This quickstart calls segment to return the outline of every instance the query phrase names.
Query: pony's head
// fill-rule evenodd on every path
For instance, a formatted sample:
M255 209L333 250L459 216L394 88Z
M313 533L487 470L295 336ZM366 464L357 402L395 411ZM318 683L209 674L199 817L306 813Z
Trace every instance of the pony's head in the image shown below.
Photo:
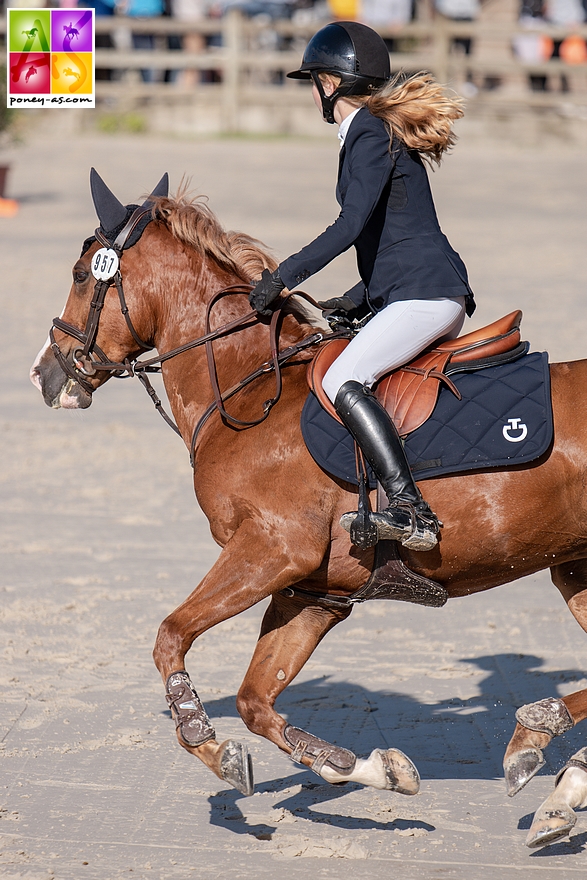
M129 318L120 268L123 254L137 243L153 217L152 209L154 200L168 195L168 177L166 173L142 205L122 205L93 168L90 175L92 198L100 224L93 235L84 241L80 257L73 267L73 282L63 313L54 321L47 341L35 360L30 372L31 380L41 391L47 404L55 408L85 408L90 405L93 391L107 380L113 372L97 368L99 363L121 363L152 347L147 327L134 327ZM113 321L119 325L113 333Z

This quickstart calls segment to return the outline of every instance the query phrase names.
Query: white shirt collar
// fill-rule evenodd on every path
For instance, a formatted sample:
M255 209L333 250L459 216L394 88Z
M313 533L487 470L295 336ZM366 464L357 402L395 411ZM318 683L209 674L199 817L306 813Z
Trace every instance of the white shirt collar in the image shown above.
M359 107L351 113L341 122L339 127L338 136L340 143L341 149L344 144L345 139L352 121L361 108Z

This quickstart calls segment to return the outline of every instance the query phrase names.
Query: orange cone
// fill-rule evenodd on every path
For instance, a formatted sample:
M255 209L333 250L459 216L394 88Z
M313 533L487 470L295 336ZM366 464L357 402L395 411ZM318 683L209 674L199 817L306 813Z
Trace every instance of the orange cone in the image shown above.
M18 212L19 205L17 201L12 199L0 198L0 217L14 217Z

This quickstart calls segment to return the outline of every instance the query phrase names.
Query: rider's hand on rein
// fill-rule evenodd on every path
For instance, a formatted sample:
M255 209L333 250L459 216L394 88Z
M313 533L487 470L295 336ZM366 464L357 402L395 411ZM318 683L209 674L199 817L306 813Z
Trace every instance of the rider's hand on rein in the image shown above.
M252 308L256 310L262 316L267 317L271 315L274 309L269 306L279 297L279 295L286 286L281 279L278 268L271 274L268 269L264 269L260 280L254 287L249 296L249 302Z
M325 301L318 302L317 304L322 310L323 317L327 322L333 331L354 329L353 322L357 311L357 307L350 297L345 296L332 298Z

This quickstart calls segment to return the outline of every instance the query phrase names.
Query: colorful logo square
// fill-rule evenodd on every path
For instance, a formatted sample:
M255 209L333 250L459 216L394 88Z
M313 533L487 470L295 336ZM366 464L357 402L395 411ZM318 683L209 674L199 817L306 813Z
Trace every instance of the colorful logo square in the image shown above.
M8 52L50 52L50 17L51 11L47 9L9 9Z
M92 52L94 47L93 18L91 10L71 9L52 9L51 14L51 52Z
M11 93L19 95L28 94L51 94L51 77L50 73L51 63L51 53L32 53L10 53L9 89Z
M53 52L52 56L51 73L51 93L56 94L91 94L93 90L92 59L91 53L63 53Z
M81 8L39 9L8 8L7 46L8 52L7 75L7 107L47 107L62 106L95 107L94 44L94 10Z

